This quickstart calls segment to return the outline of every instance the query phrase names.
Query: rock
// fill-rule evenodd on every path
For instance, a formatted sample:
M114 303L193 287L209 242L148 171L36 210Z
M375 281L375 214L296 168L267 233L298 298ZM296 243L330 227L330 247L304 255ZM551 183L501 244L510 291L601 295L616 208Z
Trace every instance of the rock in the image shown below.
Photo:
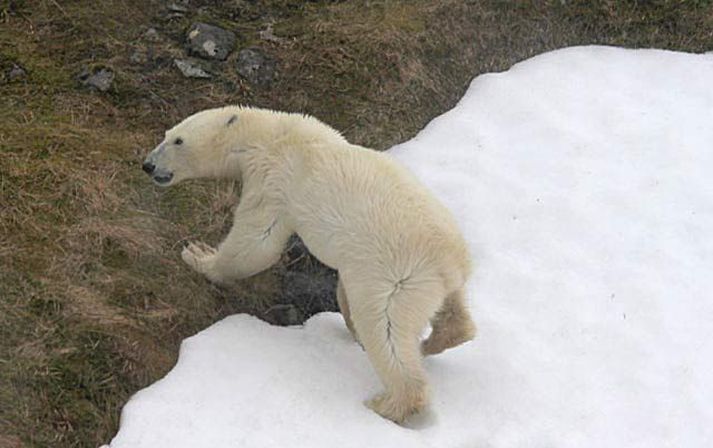
M84 68L79 74L77 78L83 86L103 92L108 91L111 87L114 77L114 72L108 68L93 68L95 69Z
M184 5L176 3L171 3L167 8L169 12L185 14L189 11L188 7Z
M293 305L301 312L304 318L323 311L338 311L336 300L337 272L324 265L311 255L302 241L299 237L293 236L288 243L288 248L284 254L279 270L281 302Z
M324 311L334 311L338 309L336 302L337 277L336 272L320 264L318 268L316 267L308 272L290 271L285 272L281 280L282 300L295 305L306 314L309 315ZM316 261L311 255L312 261Z
M189 11L188 5L189 1L186 0L182 1L172 2L166 6L166 11L165 18L170 21L176 19L181 19L186 16Z
M271 322L277 325L285 326L294 325L301 325L304 321L304 317L297 307L291 304L279 304L271 307L265 312L266 318Z
M221 28L203 23L195 23L190 28L187 35L188 48L190 53L204 58L212 59L225 60L235 46L236 40L235 34L231 32Z
M249 48L240 50L237 61L237 69L238 73L252 83L264 86L270 84L273 80L275 76L276 66L275 60L263 53L260 49L254 48Z
M144 34L144 38L148 41L150 41L155 42L160 40L160 37L158 32L155 28L151 27L149 28L148 28Z
M16 64L13 64L13 67L8 71L6 76L8 80L9 81L13 81L26 77L27 73L24 68Z
M192 78L200 78L204 79L211 78L212 75L199 66L196 61L179 59L174 59L174 63L182 73L185 77Z
M130 62L134 63L135 64L143 64L147 62L147 56L145 52L140 50L141 49L138 49L133 52L132 53L129 58Z
M266 29L259 31L259 35L260 39L271 42L282 43L285 39L279 37L274 34L273 27L272 23L269 23Z

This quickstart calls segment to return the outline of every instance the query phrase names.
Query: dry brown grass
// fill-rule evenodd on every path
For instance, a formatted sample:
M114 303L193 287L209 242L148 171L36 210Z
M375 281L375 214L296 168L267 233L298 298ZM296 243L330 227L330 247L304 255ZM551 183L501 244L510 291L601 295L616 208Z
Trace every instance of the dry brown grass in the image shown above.
M215 288L183 266L179 258L180 246L190 238L216 243L226 231L239 186L229 183L198 182L166 190L155 189L138 169L142 155L157 142L164 128L196 110L231 102L311 113L336 126L355 142L382 149L410 137L431 118L454 104L476 73L502 69L532 54L567 45L593 43L659 47L697 51L710 50L713 40L713 13L707 1L441 1L322 1L272 0L265 2L224 2L192 1L189 17L167 20L164 1L110 0L101 3L18 0L0 3L0 446L95 446L107 441L116 430L120 408L131 393L161 377L173 363L181 339L236 311L264 315L280 296L285 273L297 268L316 273L321 267L298 251L274 269L226 289ZM280 77L268 88L250 86L233 70L235 55L213 69L217 77L210 81L185 80L172 65L172 58L182 54L182 34L194 19L228 26L239 33L239 46L257 45L278 59ZM113 89L102 95L78 85L74 76L85 66L111 67L117 74ZM8 83L5 74L16 63L28 71L27 77ZM158 42L143 37L149 25L159 30ZM276 39L262 40L259 34L271 25ZM307 315L325 304L305 304ZM130 61L137 52L140 62Z

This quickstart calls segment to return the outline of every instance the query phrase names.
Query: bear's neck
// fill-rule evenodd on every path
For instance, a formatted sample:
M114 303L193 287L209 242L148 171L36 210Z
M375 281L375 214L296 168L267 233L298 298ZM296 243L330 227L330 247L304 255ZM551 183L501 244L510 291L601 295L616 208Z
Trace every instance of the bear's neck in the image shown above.
M322 147L339 146L348 142L337 131L313 118L297 114L278 113L261 110L252 110L243 117L241 125L248 127L250 131L235 129L241 140L241 148L234 148L230 143L231 135L227 134L226 147L231 148L231 155L227 156L222 170L221 177L240 179L245 182L254 177L275 181L280 183L290 181L285 179L275 179L294 171L295 165L300 165L305 152L316 145Z

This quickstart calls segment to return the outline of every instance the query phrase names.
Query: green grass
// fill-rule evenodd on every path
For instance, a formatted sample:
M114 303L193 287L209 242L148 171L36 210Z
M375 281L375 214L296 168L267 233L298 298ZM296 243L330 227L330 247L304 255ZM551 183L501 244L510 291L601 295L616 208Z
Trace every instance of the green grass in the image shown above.
M595 43L637 47L655 47L698 52L713 50L713 6L710 1L430 1L303 1L227 2L191 1L188 17L168 20L164 1L110 0L97 4L81 1L0 1L0 447L95 447L108 441L117 429L119 411L130 395L165 374L175 361L180 340L233 312L250 312L260 316L281 297L283 265L227 288L214 287L182 265L179 254L182 243L191 238L217 243L229 228L239 186L224 182L196 182L165 190L155 189L139 169L142 156L158 142L164 129L191 113L207 107L236 103L311 113L344 132L352 142L382 149L411 137L433 117L453 106L475 74L505 69L528 56L564 46ZM214 80L185 80L172 65L173 57L182 57L184 30L196 19L228 27L238 34L239 48L255 44L277 59L279 76L270 87L253 87L234 71L236 52L223 64L214 64ZM84 67L111 67L117 76L111 91L102 94L84 89L75 78ZM25 68L27 77L10 82L6 75L15 63ZM259 32L271 25L278 42L260 40ZM143 37L149 26L158 29L158 42ZM296 264L320 269L312 259ZM135 52L143 62L131 62Z

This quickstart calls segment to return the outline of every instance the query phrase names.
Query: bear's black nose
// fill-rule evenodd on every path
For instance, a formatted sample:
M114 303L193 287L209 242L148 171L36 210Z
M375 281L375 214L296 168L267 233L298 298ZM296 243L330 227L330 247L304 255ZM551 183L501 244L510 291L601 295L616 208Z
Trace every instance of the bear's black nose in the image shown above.
M142 168L147 174L152 174L155 169L155 165L152 163L147 161L143 163Z

